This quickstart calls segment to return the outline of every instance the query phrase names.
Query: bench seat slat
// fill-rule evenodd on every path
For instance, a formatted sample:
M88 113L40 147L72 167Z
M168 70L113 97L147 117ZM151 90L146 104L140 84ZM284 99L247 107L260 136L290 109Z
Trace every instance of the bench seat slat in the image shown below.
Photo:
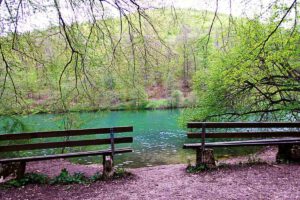
M127 127L122 127L102 128L89 129L71 130L56 131L38 132L25 133L7 134L1 134L0 137L0 141L9 140L19 140L24 139L43 138L56 137L75 136L87 135L100 134L106 134L110 133L110 130L113 129L114 133L130 132L134 131L132 126L125 126Z
M94 151L78 152L74 153L58 154L42 156L25 157L15 158L2 159L1 158L0 163L5 164L3 163L18 162L24 161L25 162L36 161L54 159L64 158L79 157L89 156L102 155L111 154L111 150L97 150L99 151ZM114 151L115 154L125 153L129 152L133 152L134 151L130 148L119 148Z
M219 132L207 133L205 134L205 138L255 138L274 137L300 137L300 131L282 131L278 132L224 132ZM191 132L189 133L187 133L188 138L201 138L201 133Z
M300 128L300 122L189 122L187 125L188 128L202 128L203 124L205 124L205 128Z
M42 143L26 144L14 145L4 146L0 146L0 152L5 152L18 151L27 150L44 149L55 148L68 147L85 146L98 145L107 144L111 144L111 140L112 139L108 138L107 139L103 139L85 140L72 141L56 142ZM130 137L119 137L121 138L115 138L113 142L117 144L122 143L132 143L134 138Z
M210 148L215 147L225 147L244 146L258 146L271 145L290 144L300 144L300 138L283 138L282 139L278 139L258 140L250 140L234 141L220 142L216 142L206 143L205 146L206 147ZM193 143L189 144L184 144L183 148L186 149L193 149L202 147L202 144L200 143Z

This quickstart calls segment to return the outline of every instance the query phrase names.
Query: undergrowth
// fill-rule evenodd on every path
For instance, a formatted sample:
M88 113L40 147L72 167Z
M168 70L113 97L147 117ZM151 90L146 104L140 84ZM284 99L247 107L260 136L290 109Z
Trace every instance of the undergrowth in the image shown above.
M198 165L195 166L191 165L190 160L187 167L186 170L189 173L197 173L207 171L225 169L235 167L240 167L257 165L266 164L268 163L264 161L254 155L249 155L248 158L247 162L240 162L236 165L235 165L223 163L216 164L218 165L214 167L210 167L206 164L202 164Z
M88 177L83 173L78 172L73 174L73 175L68 172L66 168L62 169L59 175L53 178L51 178L48 176L43 174L37 173L26 173L23 178L17 179L13 179L1 184L0 187L5 188L17 187L21 187L30 184L42 184L59 185L80 184L89 184L98 181L102 181L106 180L101 173L97 172L92 176ZM124 169L125 168L117 168L114 173L113 177L110 179L116 179L125 178L131 176L132 174Z
M2 185L4 186L2 187L20 187L29 184L47 184L49 181L49 177L47 175L36 173L26 173L23 178L19 179L16 179L10 180Z
M71 184L81 184L86 183L90 181L89 178L84 175L84 173L77 172L72 175L65 169L63 169L59 175L52 179L51 179L49 183L53 185L54 184L60 184L64 185Z
M196 173L205 171L209 170L209 168L206 164L202 164L200 165L193 166L189 165L186 169L186 171L189 173Z

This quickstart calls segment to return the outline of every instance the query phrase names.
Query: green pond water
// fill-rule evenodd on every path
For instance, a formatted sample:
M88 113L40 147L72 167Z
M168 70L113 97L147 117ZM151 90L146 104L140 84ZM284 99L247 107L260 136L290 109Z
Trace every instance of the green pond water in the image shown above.
M195 151L182 149L183 143L194 142L200 142L195 139L187 139L185 130L179 127L177 120L181 110L155 110L153 111L128 111L106 112L90 112L66 114L41 114L15 117L14 120L7 117L0 117L0 133L3 134L10 132L20 132L21 129L25 129L28 132L58 130L63 130L67 127L72 129L91 128L109 127L118 126L134 126L134 132L117 135L117 136L133 136L134 140L133 144L127 144L117 145L117 147L132 147L135 152L115 155L115 163L117 166L130 167L141 167L167 164L186 163L189 158L192 162L195 158ZM3 157L42 155L57 153L61 153L62 149L47 149L36 151L27 151L16 153L1 154ZM247 154L254 151L255 148L225 148L216 150L216 156ZM102 156L93 156L89 157L82 157L69 159L73 162L84 164L98 163L102 162ZM100 146L90 146L88 147L68 148L64 150L65 152L86 150L98 150ZM86 136L75 137L75 139L89 139L104 138L103 134ZM48 138L46 139L35 139L34 142L62 141L55 138ZM24 125L24 127L16 127L12 124L17 121ZM30 141L19 141L16 143L25 143ZM1 146L7 143L1 142ZM67 118L69 123L65 122ZM108 148L108 146L101 148Z

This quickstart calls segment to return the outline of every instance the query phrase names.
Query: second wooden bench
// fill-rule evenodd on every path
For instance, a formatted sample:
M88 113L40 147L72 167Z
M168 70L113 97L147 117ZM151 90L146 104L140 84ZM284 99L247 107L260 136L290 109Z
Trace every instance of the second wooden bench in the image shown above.
M281 156L291 156L290 152L293 145L300 144L300 122L189 122L187 127L197 131L187 133L188 138L196 138L201 139L200 143L192 143L184 144L183 149L196 149L196 164L199 165L204 163L207 164L214 165L213 151L208 148L226 147L249 146L258 146L279 145L278 159ZM220 139L229 139L232 141L212 142L207 142L207 139L213 139L211 138ZM222 131L217 131L221 129Z

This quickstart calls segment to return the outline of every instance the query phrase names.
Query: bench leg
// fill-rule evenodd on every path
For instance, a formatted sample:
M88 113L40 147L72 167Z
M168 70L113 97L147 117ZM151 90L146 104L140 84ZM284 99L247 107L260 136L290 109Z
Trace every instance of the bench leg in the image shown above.
M108 155L104 155L103 158L103 176L105 179L110 178L113 176L114 172L113 161L112 156Z
M19 166L16 173L17 179L19 179L23 178L25 173L26 167L26 162L20 162Z
M19 169L20 163L13 162L11 163L0 164L0 177L3 177L4 179L9 176L13 174L14 175L16 175L17 170Z
M281 144L283 145L278 145L278 152L276 156L276 161L280 163L281 162L285 162L289 161L298 162L300 161L300 147L299 145L287 144Z
M202 165L204 164L208 166L206 167L212 168L216 166L215 160L214 157L213 149L206 149L202 150L202 148L198 148L196 151L196 166Z

